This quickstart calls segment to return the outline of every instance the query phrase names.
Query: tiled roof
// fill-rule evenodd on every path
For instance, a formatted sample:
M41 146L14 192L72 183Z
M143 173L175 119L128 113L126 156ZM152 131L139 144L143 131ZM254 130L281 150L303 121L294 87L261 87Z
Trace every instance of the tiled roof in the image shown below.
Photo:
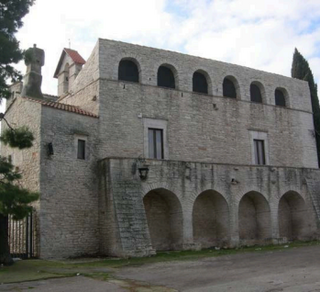
M43 94L43 96L46 100L57 101L58 100L58 96L47 94Z
M23 98L28 100L34 102L41 104L41 105L53 108L70 112L74 113L91 117L98 118L98 115L95 114L88 111L84 110L77 106L67 104L56 102L38 99L34 99L27 97L23 97Z
M59 71L62 64L64 58L67 53L73 61L77 64L78 64L82 65L86 63L86 62L77 51L70 49L64 48L62 52L56 69L54 74L54 78L57 78L58 76Z
M70 49L64 48L64 50L71 58L75 63L81 64L85 64L86 62L78 52L74 50Z
M59 97L57 95L47 94L43 94L45 97L57 99Z

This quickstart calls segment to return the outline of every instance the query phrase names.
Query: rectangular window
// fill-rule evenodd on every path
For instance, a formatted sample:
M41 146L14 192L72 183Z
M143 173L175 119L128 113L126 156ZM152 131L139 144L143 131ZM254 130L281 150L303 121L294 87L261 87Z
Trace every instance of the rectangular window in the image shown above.
M80 159L85 159L85 147L86 141L81 139L78 139L78 145L77 158Z
M255 164L261 165L265 165L266 163L265 157L265 153L264 140L260 140L254 139L254 150L255 160Z
M149 158L162 159L164 158L163 153L163 130L161 129L155 129L149 128L148 131L148 144L149 154Z

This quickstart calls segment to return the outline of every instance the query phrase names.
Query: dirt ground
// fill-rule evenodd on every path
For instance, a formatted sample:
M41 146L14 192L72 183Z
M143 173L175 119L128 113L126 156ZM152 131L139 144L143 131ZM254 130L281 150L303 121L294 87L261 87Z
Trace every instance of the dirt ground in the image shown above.
M64 278L21 283L0 285L0 291L31 291L80 292L84 291L97 292L103 291L118 292L126 291L147 292L151 291L162 292L184 291L201 292L212 291L216 292L229 291L245 292L256 291L263 292L288 291L293 292L297 291L302 292L320 291L320 246L310 246L279 251L252 253L248 253L201 259L192 261L179 261L151 264L134 267L121 268L113 274L113 279L106 282L83 277Z

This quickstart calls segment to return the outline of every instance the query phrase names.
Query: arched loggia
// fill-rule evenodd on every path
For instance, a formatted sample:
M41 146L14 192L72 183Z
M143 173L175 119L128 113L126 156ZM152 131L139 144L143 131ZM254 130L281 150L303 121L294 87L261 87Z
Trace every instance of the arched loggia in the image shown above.
M208 190L201 193L194 202L192 218L193 222L193 236L194 242L200 244L202 248L208 248L214 246L223 246L229 243L229 208L227 202L222 195L215 191L211 190Z
M181 249L182 243L183 225L182 210L180 202L176 195L170 191L165 189L155 189L147 193L143 199L143 201L148 223L149 231L153 248L157 250L170 250Z
M271 220L269 203L262 194L253 191L244 195L240 201L239 206L239 238L247 244L263 243L264 239L271 238Z

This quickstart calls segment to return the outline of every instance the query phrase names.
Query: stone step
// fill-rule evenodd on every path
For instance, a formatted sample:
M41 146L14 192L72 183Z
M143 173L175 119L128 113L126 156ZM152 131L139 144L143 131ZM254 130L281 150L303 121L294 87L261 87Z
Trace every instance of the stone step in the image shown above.
M313 205L316 212L317 218L320 223L320 182L312 179L306 179L307 183L308 191L312 200Z

